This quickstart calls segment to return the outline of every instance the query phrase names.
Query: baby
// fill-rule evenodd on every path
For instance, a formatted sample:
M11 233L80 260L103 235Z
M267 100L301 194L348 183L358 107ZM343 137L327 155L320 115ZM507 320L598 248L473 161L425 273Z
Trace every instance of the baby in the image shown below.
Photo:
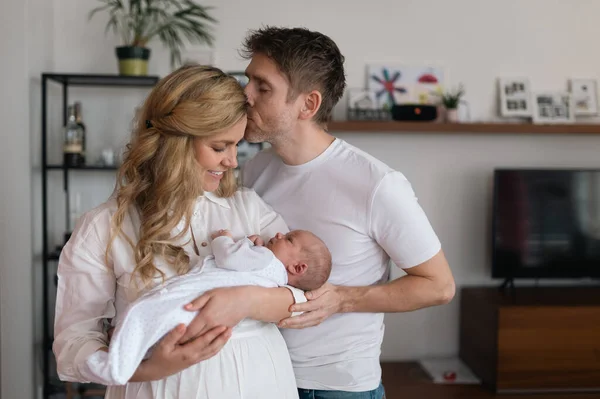
M123 384L127 383L149 350L167 333L181 323L188 325L198 313L185 310L184 306L208 290L220 287L227 287L245 285L256 285L266 287L279 287L287 284L306 291L318 288L328 280L331 269L331 255L325 244L316 236L308 231L298 230L292 231L285 235L278 233L266 243L257 235L249 236L236 242L227 230L221 230L212 235L212 245L213 255L206 257L201 263L194 266L187 274L174 277L144 294L130 305L123 314L119 316L110 343L108 352L99 351L88 359L86 365L92 372Z

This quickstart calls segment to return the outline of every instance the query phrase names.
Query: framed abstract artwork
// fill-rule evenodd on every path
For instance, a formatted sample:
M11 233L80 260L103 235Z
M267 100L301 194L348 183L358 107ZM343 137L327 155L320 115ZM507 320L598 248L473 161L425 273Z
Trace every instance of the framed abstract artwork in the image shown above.
M367 67L367 88L374 91L378 102L382 104L384 108L389 109L396 104L404 104L408 103L419 104L427 104L432 102L434 98L433 94L443 83L443 73L442 68L426 66L414 66L387 64L369 64Z

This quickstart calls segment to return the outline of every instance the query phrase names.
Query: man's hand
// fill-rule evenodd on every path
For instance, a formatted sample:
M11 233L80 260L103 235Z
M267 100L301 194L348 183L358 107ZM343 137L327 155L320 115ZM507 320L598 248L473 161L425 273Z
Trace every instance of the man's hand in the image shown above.
M344 296L344 287L334 285L327 283L316 290L310 291L305 293L308 302L292 305L291 312L305 312L301 315L287 318L281 321L278 326L282 328L294 328L298 329L315 326L321 323L330 316L343 310Z
M203 334L207 331L218 326L234 327L243 319L250 315L250 308L252 302L248 300L248 287L240 286L234 287L219 288L208 291L184 307L189 311L200 311L188 326L186 332L178 343L184 343Z
M247 237L247 238L254 243L255 246L264 246L264 242L262 238L258 235L251 235Z
M233 237L230 231L225 229L221 229L223 230L219 230L211 235L211 239L213 239L213 240L218 237L225 236L232 238L234 238Z

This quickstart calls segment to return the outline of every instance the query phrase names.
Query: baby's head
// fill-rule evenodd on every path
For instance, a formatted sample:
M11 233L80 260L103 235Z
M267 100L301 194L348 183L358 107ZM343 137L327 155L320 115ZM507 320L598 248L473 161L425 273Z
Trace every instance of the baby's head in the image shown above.
M301 230L294 230L285 235L278 233L265 244L284 265L288 274L288 284L306 291L317 289L323 285L328 279L330 275L332 262L330 253L323 241L313 234L307 231Z

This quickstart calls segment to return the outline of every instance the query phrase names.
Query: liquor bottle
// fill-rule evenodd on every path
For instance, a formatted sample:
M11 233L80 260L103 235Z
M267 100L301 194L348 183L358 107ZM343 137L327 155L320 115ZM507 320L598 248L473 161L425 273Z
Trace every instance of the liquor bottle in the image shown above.
M75 101L75 109L76 121L77 123L81 128L83 132L82 145L82 163L85 164L87 147L86 146L86 127L82 119L82 111L81 102L77 101L76 103Z
M83 165L83 131L76 121L75 108L72 106L68 106L68 117L66 126L64 128L63 161L65 166L76 167Z

